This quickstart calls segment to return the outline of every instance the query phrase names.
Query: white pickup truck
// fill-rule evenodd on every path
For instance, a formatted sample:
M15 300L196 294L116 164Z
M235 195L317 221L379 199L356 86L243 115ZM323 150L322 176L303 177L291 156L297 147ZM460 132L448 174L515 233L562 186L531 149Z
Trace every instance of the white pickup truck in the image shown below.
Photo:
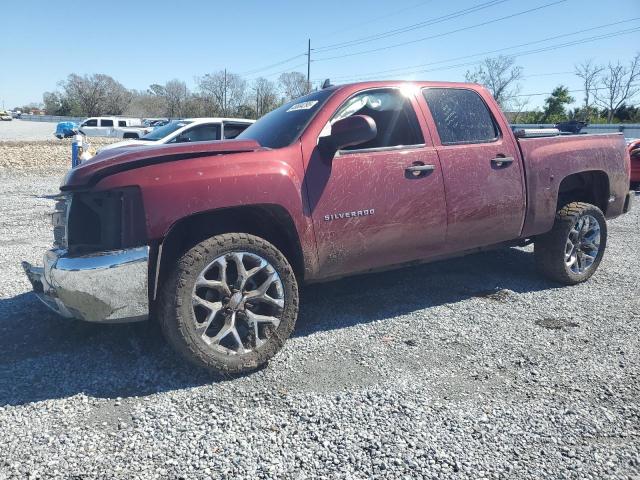
M142 123L141 119L137 118L109 117L89 117L80 124L79 128L86 136L93 137L113 137L118 130L130 127L142 127Z

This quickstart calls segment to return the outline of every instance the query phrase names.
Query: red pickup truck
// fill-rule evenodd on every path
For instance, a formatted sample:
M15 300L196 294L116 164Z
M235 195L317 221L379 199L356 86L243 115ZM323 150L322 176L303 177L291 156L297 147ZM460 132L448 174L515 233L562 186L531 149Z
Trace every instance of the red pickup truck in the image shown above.
M61 198L53 216L55 245L44 257L44 268L23 264L38 296L59 314L94 322L118 322L158 318L169 342L188 359L208 369L239 373L268 362L292 333L298 312L298 284L438 259L489 248L535 243L535 258L542 273L558 283L573 284L587 280L597 270L607 243L607 221L628 211L632 197L629 192L630 159L622 134L560 136L554 131L513 131L490 94L480 85L437 82L370 82L324 88L279 107L252 125L235 140L108 150L69 171L61 187Z

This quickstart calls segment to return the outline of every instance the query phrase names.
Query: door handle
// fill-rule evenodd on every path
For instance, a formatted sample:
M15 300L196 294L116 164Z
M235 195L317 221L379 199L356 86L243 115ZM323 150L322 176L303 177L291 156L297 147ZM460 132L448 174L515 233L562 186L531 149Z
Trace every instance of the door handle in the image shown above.
M435 170L435 165L431 164L424 164L421 162L415 162L414 164L405 168L405 174L406 178L420 178L425 176Z
M494 158L490 160L495 167L500 168L508 166L514 162L514 158L505 156L504 156L499 155Z

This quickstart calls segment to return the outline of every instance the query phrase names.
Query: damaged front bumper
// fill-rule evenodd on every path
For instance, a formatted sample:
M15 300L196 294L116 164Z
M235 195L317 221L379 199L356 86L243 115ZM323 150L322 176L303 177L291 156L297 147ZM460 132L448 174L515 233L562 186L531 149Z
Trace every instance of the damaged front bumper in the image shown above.
M149 311L148 278L149 246L78 256L69 256L65 249L48 250L44 255L44 267L36 267L26 262L21 262L38 298L50 308L62 316L91 322L118 323L146 320Z

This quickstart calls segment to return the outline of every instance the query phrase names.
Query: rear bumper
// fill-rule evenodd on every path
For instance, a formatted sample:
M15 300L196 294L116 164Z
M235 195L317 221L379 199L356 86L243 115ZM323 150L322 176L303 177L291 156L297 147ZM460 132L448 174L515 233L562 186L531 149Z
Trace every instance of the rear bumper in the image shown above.
M50 250L44 254L44 267L35 267L27 262L21 263L38 297L50 308L64 317L71 317L91 322L108 323L119 323L143 320L148 317L149 303L148 298L148 270L149 246L73 257L68 255L66 250Z

